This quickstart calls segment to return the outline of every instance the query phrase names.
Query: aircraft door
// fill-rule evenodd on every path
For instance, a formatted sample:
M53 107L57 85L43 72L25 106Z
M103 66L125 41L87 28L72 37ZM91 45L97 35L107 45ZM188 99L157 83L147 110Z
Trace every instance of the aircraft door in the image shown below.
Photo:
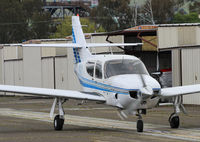
M96 62L95 67L94 71L95 70L94 74L94 78L96 82L102 82L103 81L103 77L102 64L100 62Z
M93 62L88 62L86 65L86 70L90 78L88 79L94 80L94 71L95 63Z
M98 62L96 62L94 72L95 70L94 76L94 80L97 86L101 89L100 92L100 93L104 93L103 90L104 90L104 86L101 84L104 83L103 78L103 76L102 63Z

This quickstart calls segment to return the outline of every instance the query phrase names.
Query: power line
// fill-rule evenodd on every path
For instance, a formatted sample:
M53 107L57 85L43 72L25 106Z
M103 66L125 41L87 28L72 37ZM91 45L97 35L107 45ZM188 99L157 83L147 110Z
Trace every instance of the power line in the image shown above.
M29 24L29 22L18 22L14 23L0 23L0 26L13 25L18 25L25 24ZM41 21L31 22L31 24L35 24L36 23L37 24L42 23L55 22L51 20L47 20L49 21Z

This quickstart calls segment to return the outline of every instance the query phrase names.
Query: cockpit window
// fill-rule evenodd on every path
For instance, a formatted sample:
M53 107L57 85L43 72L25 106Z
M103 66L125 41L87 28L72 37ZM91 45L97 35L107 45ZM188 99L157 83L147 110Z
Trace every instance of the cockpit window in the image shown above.
M86 63L86 69L88 74L92 77L93 77L94 73L94 69L95 63L93 62L90 62Z
M98 63L96 63L95 72L95 77L99 79L102 79L102 65Z
M143 63L139 60L119 59L121 60L115 60L107 61L105 64L105 78L107 78L118 75L129 74L148 74L148 73Z

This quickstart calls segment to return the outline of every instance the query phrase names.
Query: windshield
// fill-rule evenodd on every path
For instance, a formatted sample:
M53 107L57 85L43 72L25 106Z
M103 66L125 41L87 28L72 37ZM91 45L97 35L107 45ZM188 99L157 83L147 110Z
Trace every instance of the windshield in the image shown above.
M119 59L121 60L115 60L107 61L105 64L105 78L107 78L118 75L129 74L148 74L148 73L145 67L141 61L139 60Z

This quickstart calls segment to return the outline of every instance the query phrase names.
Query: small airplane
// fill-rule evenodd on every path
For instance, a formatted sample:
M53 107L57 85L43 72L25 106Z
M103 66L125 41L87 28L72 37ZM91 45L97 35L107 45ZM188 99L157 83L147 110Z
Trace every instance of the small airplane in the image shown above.
M41 96L50 96L55 98L50 111L50 117L53 119L55 107L58 106L59 114L54 117L54 130L62 130L64 122L64 111L62 105L66 100L71 99L88 100L100 102L115 107L119 110L119 116L126 119L128 115L135 115L138 117L137 124L137 132L143 132L143 127L142 114L146 114L146 110L157 107L160 99L163 98L174 98L173 107L174 105L174 111L169 118L169 121L171 128L179 128L179 114L181 111L185 112L181 97L184 95L200 92L200 85L193 85L165 88L161 88L161 87L157 80L150 76L145 66L141 60L133 56L125 55L92 55L88 48L97 47L129 46L134 46L141 45L141 43L86 43L81 24L80 23L79 16L72 16L72 29L73 43L53 44L20 44L24 47L46 47L73 48L73 52L75 60L74 66L74 70L83 88L83 92L67 90L52 89L29 87L5 85L0 85L0 91L5 92L9 92L29 94Z

